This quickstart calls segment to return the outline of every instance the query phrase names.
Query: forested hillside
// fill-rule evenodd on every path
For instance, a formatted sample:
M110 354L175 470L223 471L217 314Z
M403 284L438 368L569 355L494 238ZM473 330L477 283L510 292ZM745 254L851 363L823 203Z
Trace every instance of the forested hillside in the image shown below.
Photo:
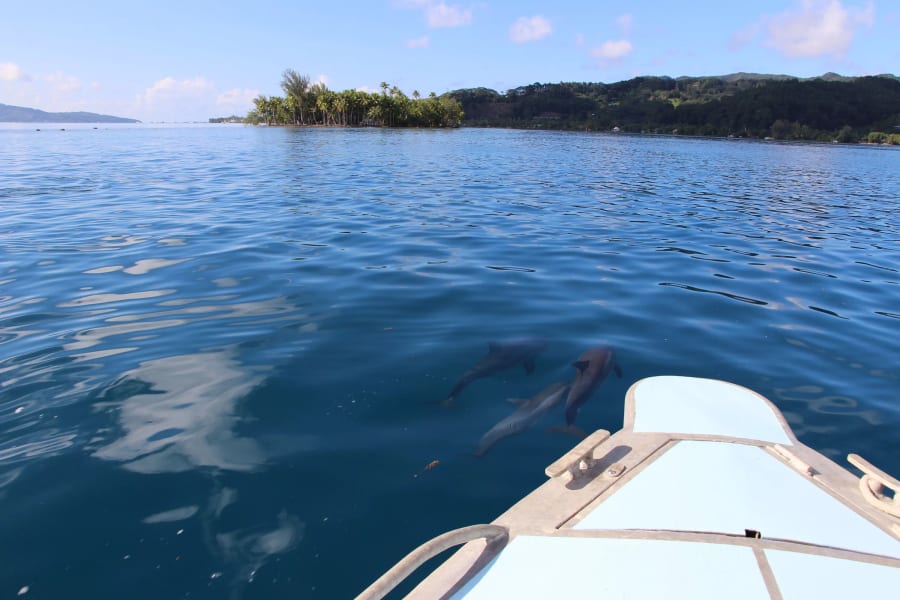
M63 112L53 113L31 108L0 104L0 122L31 123L138 123L138 120L86 112Z
M642 77L615 83L582 83L534 84L513 89L503 93L484 88L456 90L447 94L460 102L465 112L465 126L486 126L607 131L615 129L632 132L787 139L891 142L900 142L900 79L893 76L846 78L831 74L819 78L802 80L785 76L766 76L740 73L721 77L688 78Z

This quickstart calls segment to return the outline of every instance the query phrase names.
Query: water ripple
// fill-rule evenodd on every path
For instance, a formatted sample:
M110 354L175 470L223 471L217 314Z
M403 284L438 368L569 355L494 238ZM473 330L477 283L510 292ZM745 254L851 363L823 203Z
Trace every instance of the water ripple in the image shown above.
M38 458L44 458L58 454L74 445L78 433L70 432L62 432L50 429L36 433L31 433L11 439L7 437L12 430L4 431L4 441L0 449L0 465L13 464Z
M689 285L669 282L663 282L658 285L669 287L674 287L691 291L719 295L727 298L754 305L765 306L769 304L768 302L723 291L711 290Z
M898 312L900 151L821 144L783 144L500 130L398 131L141 125L49 135L0 128L0 463L0 495L7 515L3 539L32 541L12 550L7 571L42 580L49 598L77 589L92 597L237 597L250 578L276 595L350 597L377 575L372 553L399 555L438 532L503 510L534 485L534 474L570 444L552 436L522 436L506 455L474 462L466 455L485 429L501 417L505 397L528 397L544 385L572 377L572 363L586 346L614 345L626 378L606 383L579 415L586 427L616 428L628 383L661 372L730 379L766 394L782 408L802 440L837 457L856 450L889 472L898 473ZM541 335L550 341L531 376L519 370L480 381L463 408L451 415L433 405L482 354L487 340ZM411 526L393 531L371 514L403 514ZM411 477L435 458L441 462L431 477ZM348 575L347 562L365 565Z
M525 267L510 266L506 266L486 265L486 268L499 271L512 271L532 273L536 272L536 270L531 268Z

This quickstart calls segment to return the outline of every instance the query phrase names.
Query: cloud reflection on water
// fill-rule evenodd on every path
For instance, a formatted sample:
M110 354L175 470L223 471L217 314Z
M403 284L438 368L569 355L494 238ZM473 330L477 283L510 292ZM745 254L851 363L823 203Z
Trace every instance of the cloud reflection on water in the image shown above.
M198 512L199 507L195 505L190 505L152 514L142 519L142 523L149 524L168 523L182 521L192 517Z
M64 350L77 351L93 347L112 337L141 332L152 331L185 325L192 322L230 318L265 317L280 315L293 319L302 318L306 315L290 314L296 308L285 298L281 296L257 301L226 304L204 304L169 310L126 314L116 311L102 322L116 324L99 326L77 331L71 336L74 340L62 346ZM74 306L109 303L168 294L176 290L161 290L153 292L141 292L130 294L104 294L83 297L60 306ZM181 300L160 303L161 305L174 306L204 301L204 299L179 299ZM116 348L111 352L106 351L100 356L120 353L131 349ZM75 359L96 358L94 353L76 355ZM229 298L218 297L205 300L224 300Z
M277 525L273 530L256 527L215 534L215 542L222 557L226 562L239 565L237 576L235 583L243 581L252 582L258 570L274 555L287 553L295 548L303 539L306 527L304 522L283 509L277 516Z
M17 479L24 469L23 467L18 467L4 472L0 472L0 499L4 499L7 494L7 490L3 489L5 488Z
M130 275L143 275L157 269L181 263L190 260L189 258L173 259L152 258L150 259L141 259L135 262L132 266L126 267L119 265L114 265L95 268L85 271L84 274L102 274L120 271Z
M100 304L107 304L125 301L151 299L177 292L173 289L162 289L160 290L150 290L128 293L111 293L95 294L84 296L58 304L59 308L67 308Z
M201 467L238 471L252 471L264 463L265 455L255 440L240 436L233 430L239 421L236 405L264 380L259 369L241 365L235 358L236 352L233 348L216 351L167 357L144 362L137 368L127 372L105 392L104 396L114 396L124 392L128 394L117 407L122 437L96 450L93 455L102 459L123 462L126 469L142 473L164 473L181 472ZM127 393L137 385L137 393Z

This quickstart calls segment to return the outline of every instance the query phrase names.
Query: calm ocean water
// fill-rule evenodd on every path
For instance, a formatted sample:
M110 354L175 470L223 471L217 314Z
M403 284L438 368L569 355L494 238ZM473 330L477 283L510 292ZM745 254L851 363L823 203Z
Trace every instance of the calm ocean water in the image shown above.
M900 476L900 151L888 148L489 130L421 131L247 128L234 126L6 126L0 134L0 597L37 598L349 598L419 543L450 528L489 521L544 479L543 469L575 441L546 430L563 419L561 409L525 434L503 441L482 459L471 456L481 435L512 410L504 398L526 396L573 375L572 361L589 345L613 345L625 377L606 380L577 419L585 429L621 427L624 392L645 375L676 374L722 378L756 389L781 407L801 440L840 462L852 450ZM462 373L484 355L489 341L531 336L548 339L533 375L514 369L468 385L452 410L438 405Z

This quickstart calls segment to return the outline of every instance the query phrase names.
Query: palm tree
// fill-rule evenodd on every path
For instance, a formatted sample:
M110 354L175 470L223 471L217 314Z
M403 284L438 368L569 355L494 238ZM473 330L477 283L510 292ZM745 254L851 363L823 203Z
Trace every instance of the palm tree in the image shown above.
M334 108L334 93L328 90L322 84L322 88L317 95L316 100L316 108L322 115L322 125L328 125L330 120L334 120L331 114Z
M285 100L278 96L273 96L269 98L270 110L273 122L279 124L284 124L288 122L290 118L290 113L287 107Z
M318 124L320 114L323 125L328 117L323 110L322 98L328 93L327 85L320 81L309 86L306 98L306 105L312 112L312 120L313 124Z
M305 116L311 118L310 124L321 123L325 125L366 126L370 125L448 127L460 126L464 116L460 102L446 95L438 97L433 91L424 99L417 89L412 94L412 100L398 87L384 82L380 83L381 94L350 90L332 92L321 82L310 85L309 77L300 75L292 69L286 69L283 74L281 85L286 97L258 95L253 101L254 108L249 111L245 121L253 123L305 125Z
M257 115L263 119L268 126L270 123L270 104L268 99L264 94L259 94L253 101Z
M348 95L345 93L337 93L334 97L333 105L335 112L338 113L341 125L347 125L347 117L346 113L349 107Z
M300 110L300 106L296 98L292 95L287 95L284 99L284 104L285 110L289 118L290 124L297 125L297 116Z
M295 112L293 114L294 124L297 124L299 113L299 123L303 124L303 116L304 98L310 86L310 80L308 76L304 75L300 75L292 69L286 69L283 73L281 86L284 91L287 98L291 98L293 102L292 107Z

